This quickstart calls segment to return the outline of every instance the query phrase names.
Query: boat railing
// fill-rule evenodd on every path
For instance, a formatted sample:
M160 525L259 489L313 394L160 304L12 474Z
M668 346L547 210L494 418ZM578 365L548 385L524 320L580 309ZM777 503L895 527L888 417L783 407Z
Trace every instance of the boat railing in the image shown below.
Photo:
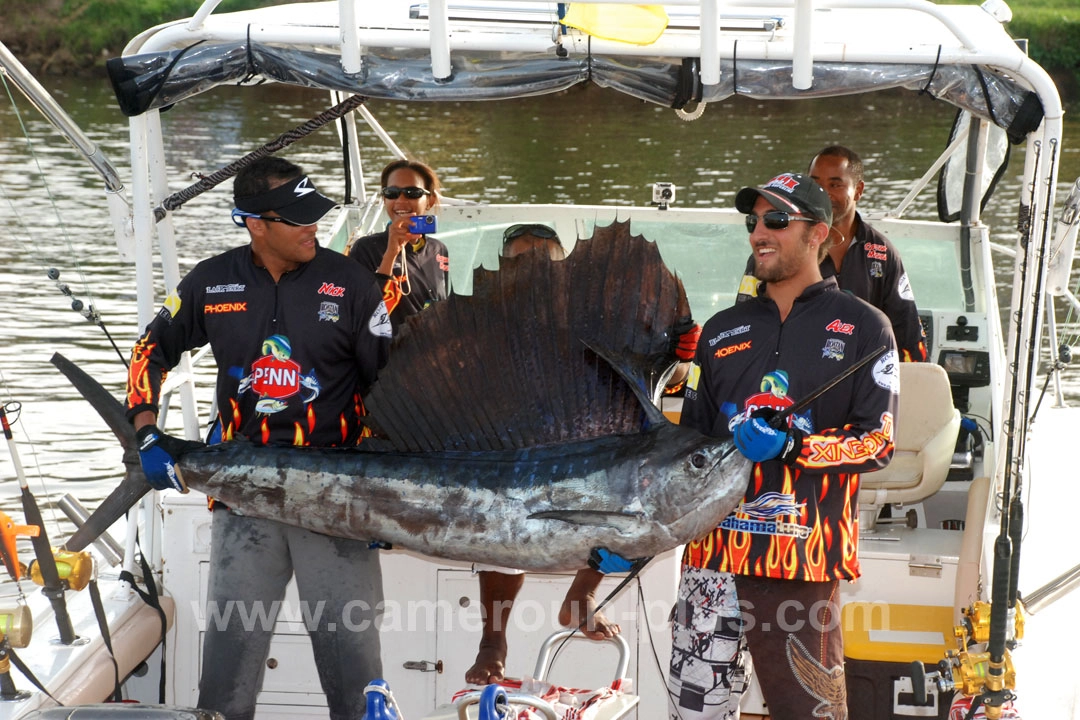
M451 3L447 0L432 0L412 6L408 26L361 29L353 0L337 0L338 27L280 26L259 22L260 37L339 48L343 70L349 74L363 72L363 49L372 47L428 49L433 74L440 81L452 76L451 54L456 50L509 48L524 52L549 52L553 45L568 44L584 53L623 55L659 55L697 57L701 60L701 83L707 88L720 84L722 57L730 57L735 34L748 32L747 10L758 10L765 23L749 31L757 34L770 27L768 57L792 60L792 87L805 90L812 86L814 62L832 57L830 48L815 45L815 10L889 10L921 13L953 39L952 47L940 48L928 42L926 62L947 64L969 62L971 52L978 46L971 29L964 26L955 15L926 0L777 0L765 8L752 0L672 0L664 5L700 9L696 19L691 11L679 16L679 22L651 44L643 45L606 39L560 25L555 3L537 3L532 0L502 0L498 2ZM234 32L219 24L209 30L207 22L222 0L206 0L187 22L168 24L137 37L125 50L125 54L153 51L171 45L183 48L199 37L218 40L243 38L250 29L240 23ZM858 60L863 53L855 48L851 40L834 59ZM548 12L513 15L514 8L543 6ZM513 20L503 31L488 21L498 18L500 14ZM599 0L598 5L637 5L636 0ZM1002 66L1015 66L1016 58L1000 58ZM740 57L752 52L744 43L739 46ZM472 21L469 33L459 32L461 24ZM1012 16L1005 8L1003 17L993 17L1000 23ZM542 19L526 19L538 14Z

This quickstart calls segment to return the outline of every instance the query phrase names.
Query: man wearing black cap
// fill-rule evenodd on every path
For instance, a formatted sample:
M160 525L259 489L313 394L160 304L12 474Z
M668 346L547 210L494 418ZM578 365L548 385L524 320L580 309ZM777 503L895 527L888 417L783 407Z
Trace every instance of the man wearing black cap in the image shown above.
M156 425L162 378L186 350L210 343L217 366L216 396L221 440L327 447L357 445L362 435L359 413L362 398L387 360L392 329L375 275L347 257L318 245L315 226L336 204L318 192L299 167L283 159L267 156L240 171L235 179L233 221L248 231L251 242L201 262L178 284L133 350L128 380L127 413L136 428L143 470L153 488L187 491L175 460L190 443L165 435ZM383 597L378 554L364 543L321 535L272 521L246 517L214 502L209 582L199 707L222 712L229 720L254 718L275 617L294 572L331 718L356 718L364 711L364 685L382 675L379 639L373 616Z
M909 279L898 251L887 237L869 225L856 210L864 189L862 160L855 152L843 146L833 145L822 149L810 163L808 173L831 197L833 216L830 241L826 243L828 250L821 263L822 277L835 276L840 287L883 311L891 323L901 360L907 362L923 362L927 356L926 339ZM756 295L758 281L754 274L754 258L750 257L739 289L737 302Z
M742 503L714 531L686 546L675 619L669 687L672 719L738 717L739 694L746 684L739 649L747 643L772 718L847 718L838 584L859 577L857 522L858 473L879 469L891 460L898 385L896 348L889 322L880 311L838 289L834 276L823 280L819 268L833 215L829 195L808 176L785 172L759 187L742 188L735 205L744 214L760 290L758 296L718 313L705 324L687 385L681 422L713 437L733 437L737 449L755 462ZM794 413L791 407L868 356L874 359Z

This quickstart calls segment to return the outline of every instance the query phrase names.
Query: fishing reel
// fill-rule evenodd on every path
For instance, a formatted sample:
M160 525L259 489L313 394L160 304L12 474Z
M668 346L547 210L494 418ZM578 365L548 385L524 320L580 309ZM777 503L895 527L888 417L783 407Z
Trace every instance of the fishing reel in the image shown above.
M15 648L26 648L30 642L33 628L32 613L26 605L20 603L13 606L0 606L0 701L9 702L20 701L29 697L30 693L17 689L11 677L11 656Z
M12 648L24 648L28 646L32 635L33 627L32 613L26 605L20 603L13 606L0 606L0 642L4 642ZM1 664L7 660L6 656L0 663L0 672L7 671Z
M62 583L72 590L79 591L86 587L93 577L93 560L91 554L85 551L74 552L54 547L52 551L55 561L57 572ZM39 563L35 560L29 564L29 574L31 579L35 584L44 587L45 583L41 571Z
M1001 679L1001 687L990 687L993 683L989 672L991 659L988 651L975 651L974 647L985 647L990 638L991 603L979 601L962 610L962 623L953 627L958 649L946 651L946 658L938 663L936 672L926 672L921 661L912 662L912 685L916 703L925 703L927 683L932 684L942 693L955 690L963 696L974 697L990 692L996 695L999 703L1012 699L1016 683L1015 668L1008 648L1003 652L1003 672L995 676ZM1018 602L1008 646L1015 647L1017 640L1023 637L1025 618L1022 606ZM987 703L983 705L986 718L995 719L1001 716L1001 704Z

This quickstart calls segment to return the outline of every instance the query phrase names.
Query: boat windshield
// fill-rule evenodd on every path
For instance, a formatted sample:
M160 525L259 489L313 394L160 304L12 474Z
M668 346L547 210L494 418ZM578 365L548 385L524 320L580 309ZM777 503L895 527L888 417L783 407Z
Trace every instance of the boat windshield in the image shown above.
M666 264L683 280L694 316L703 319L734 303L750 252L743 215L732 210L697 211L568 206L469 206L445 206L439 216L437 237L447 245L451 256L451 283L455 294L471 294L474 268L497 270L503 232L510 225L527 222L544 224L555 229L569 254L578 238L590 237L596 224L607 225L617 219L630 219L631 232L656 243ZM960 227L927 222L889 219L873 220L874 227L887 235L901 251L920 309L955 312L986 309L981 307L966 308L960 249ZM343 250L347 240L340 232L330 246ZM975 233L974 242L987 242L985 227Z

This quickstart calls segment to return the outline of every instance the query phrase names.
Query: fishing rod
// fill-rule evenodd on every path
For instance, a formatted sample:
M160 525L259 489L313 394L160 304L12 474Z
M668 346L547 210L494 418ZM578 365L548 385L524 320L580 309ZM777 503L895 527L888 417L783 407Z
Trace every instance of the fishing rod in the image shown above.
M1001 718L1003 706L1015 698L1010 685L1015 683L1009 676L1011 670L1009 625L1015 621L1020 555L1024 515L1021 493L1027 431L1033 419L1025 413L1038 357L1042 288L1045 277L1049 224L1052 213L1050 187L1047 192L1040 243L1036 249L1031 243L1032 217L1025 220L1021 242L1023 255L1020 266L1021 298L1029 294L1032 309L1027 341L1020 341L1026 325L1019 321L1014 342L1012 383L1009 395L1013 398L1008 416L1001 493L1002 503L999 532L994 544L991 578L991 597L985 671L981 692L975 696L969 716L981 705L987 718ZM1056 147L1051 147L1049 161L1051 178L1055 176L1057 159ZM1042 152L1041 143L1035 143L1036 165L1040 163ZM1029 278L1028 267L1035 267L1035 278ZM1033 208L1035 189L1032 185L1031 190ZM1040 262L1033 263L1033 252ZM1025 359L1022 354L1025 348L1029 350Z
M888 346L882 345L847 368L833 378L824 383L798 402L771 416L767 421L768 425L777 430L791 415L804 409L825 393L883 354ZM721 455L720 461L726 458L737 449L734 445Z
M295 128L280 135L275 139L209 175L201 176L197 182L165 198L160 205L154 208L153 212L157 221L163 220L167 212L179 209L183 204L228 179L257 160L284 148L301 139L322 126L343 116L365 103L367 98L360 95L353 95Z
M31 539L42 581L42 592L49 600L54 612L61 643L67 646L74 644L77 640L66 605L65 588L61 581L42 515L35 499L29 488L10 426L5 405L0 403L0 422L8 445L16 475L21 489L22 502L26 523L39 527L39 532Z
M60 292L71 299L71 309L81 315L88 321L98 326L105 334L110 343L119 356L125 367L129 366L128 362L101 318L100 314L93 303L86 304L79 298L75 296L69 286L65 283L60 281L60 271L54 267L47 269L47 276L53 281Z
M876 359L886 351L887 345L882 345L865 356L830 380L818 387L798 402L777 413L767 421L771 428L777 429L790 416L807 408L810 404L863 367Z

